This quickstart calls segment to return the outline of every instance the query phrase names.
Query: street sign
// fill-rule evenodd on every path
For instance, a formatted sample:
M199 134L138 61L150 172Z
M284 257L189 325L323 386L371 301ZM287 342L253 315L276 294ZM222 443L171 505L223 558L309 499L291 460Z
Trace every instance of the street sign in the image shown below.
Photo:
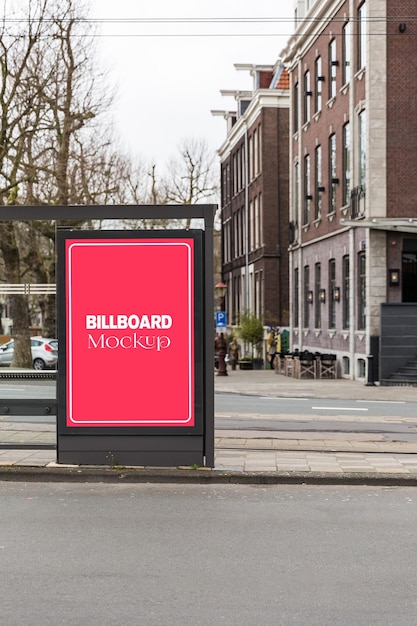
M224 311L216 311L215 315L216 327L216 332L218 333L225 332L227 324L226 323L226 312Z

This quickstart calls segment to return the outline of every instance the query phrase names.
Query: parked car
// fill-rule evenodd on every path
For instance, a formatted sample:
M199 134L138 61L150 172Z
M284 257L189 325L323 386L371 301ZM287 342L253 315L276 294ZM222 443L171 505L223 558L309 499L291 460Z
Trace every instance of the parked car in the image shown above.
M55 339L36 336L31 338L31 347L33 366L35 370L56 369L58 360L58 341ZM10 366L14 352L14 341L13 339L0 346L0 366Z

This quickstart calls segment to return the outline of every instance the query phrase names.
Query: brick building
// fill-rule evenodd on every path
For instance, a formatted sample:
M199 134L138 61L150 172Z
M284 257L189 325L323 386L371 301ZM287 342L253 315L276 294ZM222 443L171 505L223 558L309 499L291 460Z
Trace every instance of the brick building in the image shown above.
M287 326L289 321L288 246L288 214L289 180L288 148L289 136L289 81L287 72L279 62L276 66L236 65L236 69L249 71L253 80L253 89L249 91L221 91L222 95L236 98L237 111L211 111L216 115L223 115L227 121L227 136L219 151L221 166L222 278L228 288L226 294L226 308L229 326L238 325L240 312L250 311L262 319L265 326Z
M417 303L417 125L416 102L417 67L414 61L417 51L417 25L415 18L415 0L296 0L295 5L296 29L281 56L290 76L291 105L290 128L290 235L289 258L292 349L336 353L340 375L361 380L369 376L370 354L378 359L381 343L381 315L385 303Z

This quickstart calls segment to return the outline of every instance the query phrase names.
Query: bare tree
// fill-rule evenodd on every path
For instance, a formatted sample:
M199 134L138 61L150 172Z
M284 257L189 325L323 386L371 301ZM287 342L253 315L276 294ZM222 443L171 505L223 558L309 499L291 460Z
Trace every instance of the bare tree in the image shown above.
M166 174L163 183L165 202L169 204L197 204L203 201L214 201L219 189L217 168L215 167L216 155L210 151L206 141L201 139L186 139L178 146L178 154L169 161ZM185 226L188 230L191 221L187 218Z
M94 56L91 50L91 39L78 36L88 34L88 25L73 0L24 0L14 14L6 13L6 2L0 29L0 67L2 74L0 89L0 203L10 205L22 203L29 204L78 204L84 200L81 186L74 183L75 164L83 161L81 134L110 103L104 92L96 88L97 72L93 64ZM54 237L54 225L9 223L2 221L0 225L0 248L3 258L7 282L20 283L25 274L39 282L55 282L55 266L42 253ZM13 366L26 366L30 364L29 323L28 306L25 296L12 296L14 334L16 341ZM50 329L55 328L55 298L45 303ZM19 239L27 244L25 251L19 248ZM91 172L97 165L97 161L89 166ZM94 130L97 146L100 135ZM84 162L83 171L88 169ZM47 242L42 245L41 237Z

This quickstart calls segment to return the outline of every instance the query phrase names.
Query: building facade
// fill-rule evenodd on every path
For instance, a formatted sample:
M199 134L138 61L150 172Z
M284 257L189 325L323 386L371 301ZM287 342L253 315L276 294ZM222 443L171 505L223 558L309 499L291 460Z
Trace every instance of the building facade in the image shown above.
M415 15L415 2L411 0L298 0L295 4L296 30L281 55L290 76L291 107L289 152L290 184L290 219L289 264L291 309L290 328L292 349L337 354L339 375L364 381L369 376L370 354L378 360L381 328L381 304L389 302L406 303L417 302L417 123L415 91L417 68L413 60L417 51L417 23L404 17Z
M229 326L239 325L239 315L243 312L250 312L261 318L265 326L289 326L288 222L289 176L288 153L289 131L289 84L287 72L279 62L276 66L255 66L237 65L236 69L249 71L253 80L253 90L244 92L223 91L221 95L234 97L237 105L237 111L212 111L213 114L222 115L227 119L227 136L219 151L221 167L222 279L227 286L226 305Z

